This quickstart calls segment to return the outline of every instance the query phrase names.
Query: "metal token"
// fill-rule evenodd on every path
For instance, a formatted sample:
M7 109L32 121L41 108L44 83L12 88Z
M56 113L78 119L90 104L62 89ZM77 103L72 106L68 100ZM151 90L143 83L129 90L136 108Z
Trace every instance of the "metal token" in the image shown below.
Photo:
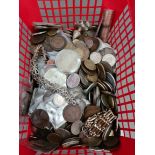
M54 131L61 136L62 140L64 140L71 137L71 133L67 130L62 128L59 128Z
M32 123L35 127L43 129L44 128L47 126L48 126L49 122L49 117L46 111L45 111L41 109L38 109L36 110L32 113L31 118Z
M40 35L35 35L31 36L31 39L30 40L32 44L38 44L42 43L45 39L46 38L45 34L38 34Z
M72 124L71 129L72 134L75 135L79 135L79 134L81 130L81 128L83 124L79 119L78 121L76 121Z
M52 49L56 51L60 51L61 50L65 47L67 43L65 38L64 37L60 35L57 35L53 37L50 39L50 44Z
M71 122L76 122L74 121L80 120L80 119L82 115L81 109L80 109L79 105L70 105L72 104L68 105L64 108L63 112L63 116L66 121Z
M90 60L91 60L96 64L100 63L102 59L102 57L100 53L98 52L92 52L90 55Z
M58 53L56 57L55 63L58 69L63 72L68 73L72 73L76 72L79 68L81 64L80 56L74 51L69 49L64 49Z
M88 59L84 61L84 66L88 69L92 71L95 71L96 70L96 66L92 60L91 60Z
M97 82L98 78L98 75L96 74L92 75L87 75L86 77L88 81L93 82Z
M107 62L113 67L116 63L116 58L111 54L105 54L107 55L103 56L102 61L106 61Z
M60 144L62 141L62 139L59 134L55 133L51 133L47 136L47 140L51 143Z
M76 73L71 73L73 74L69 75L69 78L68 76L66 83L67 81L67 86L70 88L74 88L78 86L80 82L80 78L78 74Z
M96 64L97 68L98 76L100 79L101 80L105 80L106 78L106 73L104 67L101 63L97 63L99 64Z

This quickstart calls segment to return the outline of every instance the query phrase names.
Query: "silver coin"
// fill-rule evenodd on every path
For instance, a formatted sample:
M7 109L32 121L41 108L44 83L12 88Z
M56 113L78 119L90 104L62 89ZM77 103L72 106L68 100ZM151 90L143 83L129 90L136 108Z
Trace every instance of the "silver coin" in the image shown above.
M80 132L83 124L80 120L76 121L71 125L71 131L73 135L79 135Z
M100 63L102 59L102 55L98 52L92 52L90 55L90 60L92 60L95 64Z
M115 57L111 54L107 54L103 56L102 61L106 61L107 62L113 67L116 63L116 57Z
M76 72L79 68L81 64L81 60L79 55L73 50L69 49L64 49L62 50L57 54L55 62L56 65L59 70L65 73L72 73Z
M78 86L80 82L80 78L78 74L77 73L73 73L70 75L69 76L67 79L67 86L70 88L74 88Z

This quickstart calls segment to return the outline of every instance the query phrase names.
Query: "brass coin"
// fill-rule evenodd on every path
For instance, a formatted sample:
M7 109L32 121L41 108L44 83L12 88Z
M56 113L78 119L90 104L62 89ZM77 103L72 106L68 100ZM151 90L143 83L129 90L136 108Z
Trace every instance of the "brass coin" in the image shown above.
M32 123L35 127L43 129L44 128L49 125L49 117L46 111L45 111L41 109L38 109L36 110L32 113L31 118Z
M81 109L80 109L79 105L75 104L77 105L70 105L72 104L68 105L64 108L63 112L63 116L66 121L70 122L74 122L78 120L80 120L80 119L82 115Z
M55 133L51 133L47 136L47 140L51 143L60 144L62 141L62 139L59 134Z
M95 71L96 70L96 66L93 61L92 61L88 59L84 61L84 65L88 70Z
M67 130L62 128L59 128L54 131L61 136L62 140L64 140L71 137L71 133Z
M104 67L102 63L99 63L95 66L97 66L98 77L102 80L105 80L106 78L106 73Z
M72 124L71 129L72 134L75 135L79 135L80 132L83 124L79 119L78 121L76 121Z
M63 36L59 35L56 35L50 39L50 44L52 49L56 51L60 51L61 50L65 47L67 43L65 38Z
M40 35L35 35L31 36L31 40L30 38L31 43L37 45L35 44L39 44L42 43L45 39L46 38L45 34L38 34Z
M92 75L87 75L86 77L88 81L93 82L97 82L98 78L98 75L96 74Z
M51 29L46 33L50 36L53 36L57 34L58 29L57 28L53 28Z

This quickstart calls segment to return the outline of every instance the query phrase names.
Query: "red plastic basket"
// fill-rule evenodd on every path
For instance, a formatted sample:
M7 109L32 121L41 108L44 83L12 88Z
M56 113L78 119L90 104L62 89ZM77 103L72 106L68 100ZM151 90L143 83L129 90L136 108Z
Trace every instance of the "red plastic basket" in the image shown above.
M135 55L134 24L134 0L20 0L20 9L19 28L20 33L19 52L19 70L20 96L23 90L31 90L30 75L30 60L31 56L30 47L30 38L32 27L32 22L37 21L41 21L57 23L61 23L64 27L73 28L73 24L80 19L84 19L88 20L93 24L98 24L103 10L105 8L115 9L115 15L109 37L109 42L117 51L117 70L116 68L117 76L117 100L119 112L119 122L121 129L121 144L119 148L111 152L104 150L97 151L86 148L79 148L61 149L57 150L52 153L54 155L76 155L74 154L81 155L87 154L90 155L134 155L135 149L135 114L134 116L135 108L135 82L134 78L135 68ZM19 133L20 137L20 155L39 155L43 153L39 152L36 152L28 148L23 145L23 141L27 139L30 131L30 124L28 116L20 116L20 129ZM23 104L20 102L20 106Z

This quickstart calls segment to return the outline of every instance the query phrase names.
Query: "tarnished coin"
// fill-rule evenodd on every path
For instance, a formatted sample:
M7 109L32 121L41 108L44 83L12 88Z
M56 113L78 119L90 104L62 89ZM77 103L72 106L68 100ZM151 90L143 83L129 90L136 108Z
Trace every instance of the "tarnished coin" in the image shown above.
M102 55L103 56L107 54L112 54L115 58L116 56L116 55L113 48L110 47L107 47L103 48L103 49L99 51Z
M106 138L108 139L104 141L103 142L103 148L109 150L111 150L119 146L120 142L118 137L116 136L110 136Z
M108 91L108 89L103 82L102 82L98 79L97 85L104 91Z
M43 42L45 40L46 36L44 33L43 34L35 35L31 36L31 39L30 40L32 44L39 44Z
M87 89L84 89L83 92L86 96L97 84L98 83L94 82L90 84L88 88L87 86Z
M86 76L82 70L80 68L79 73L80 79L82 84L87 88L90 84L91 83L87 80Z
M51 143L60 144L62 141L62 139L60 135L56 133L51 133L47 136L47 140Z
M53 28L51 29L46 33L50 36L53 36L57 34L58 29L57 28Z
M98 63L97 65L96 63L98 76L100 79L101 80L105 80L106 78L106 73L103 65L101 64L103 63Z
M69 49L64 49L58 53L56 57L55 63L58 69L63 72L68 73L72 73L76 72L79 68L81 64L81 60L79 55L74 51Z
M111 84L114 89L116 88L116 83L115 79L111 73L110 72L106 72L106 77L107 81Z
M71 129L72 134L75 135L79 135L79 134L81 130L81 128L83 124L79 119L78 121L76 121L72 124Z
M112 110L115 106L116 98L111 96L108 96L108 103L111 109L112 107Z
M110 83L106 81L101 82L103 83L110 92L114 92L114 89Z
M66 45L67 44L66 40L63 36L59 35L57 35L53 36L50 40L50 44L53 50L58 51L62 50Z
M102 138L105 142L106 139L107 141L108 135L109 137L112 130L112 124L110 124L106 129L104 133L102 134Z
M88 81L93 82L97 82L98 78L98 75L96 74L92 75L87 75L86 77Z
M61 136L62 140L64 140L71 137L71 133L67 130L62 128L59 128L54 131Z
M76 137L72 137L74 138L69 138L65 140L62 144L63 149L64 148L67 148L72 146L77 145L80 143L80 138Z
M108 110L110 107L108 103L108 97L106 95L102 94L101 95L101 102Z
M84 66L88 69L92 71L95 71L96 70L96 66L92 60L91 60L88 59L84 61Z
M96 70L92 71L87 69L84 65L85 64L81 63L81 68L84 73L90 75L94 75L96 72Z
M102 57L100 53L98 52L92 52L90 55L90 60L91 60L96 64L100 63L102 59Z
M116 63L116 57L115 57L111 54L107 54L103 56L102 61L106 61L107 62L113 67Z
M80 120L80 119L82 115L81 109L80 109L79 105L75 104L77 105L70 105L72 104L68 105L64 108L63 112L63 116L66 121L70 122L74 122L78 120Z
M80 78L78 74L76 73L71 73L73 74L69 75L66 82L67 82L67 86L70 88L74 88L78 86L80 82Z
M105 91L101 90L101 93L106 95L110 95L111 96L116 97L116 95L108 91Z
M49 52L49 51L53 51L53 50L50 45L50 37L48 36L46 36L46 38L44 42L43 41L43 46L45 50Z
M49 117L46 111L45 111L41 109L38 109L36 110L32 113L31 118L32 123L35 127L43 129L44 128L47 126L48 126L49 122Z

